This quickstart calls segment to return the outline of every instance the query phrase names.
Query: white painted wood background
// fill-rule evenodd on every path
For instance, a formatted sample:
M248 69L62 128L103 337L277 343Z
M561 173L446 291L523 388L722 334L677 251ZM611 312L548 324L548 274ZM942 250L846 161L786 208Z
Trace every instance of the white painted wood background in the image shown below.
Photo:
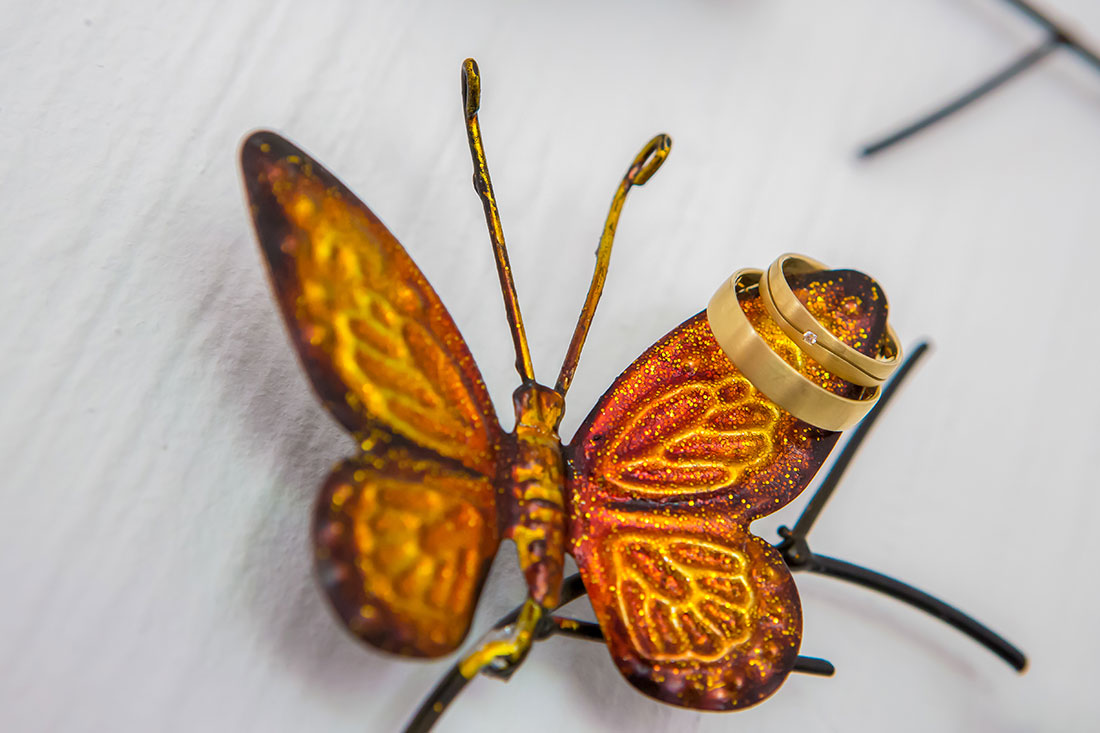
M791 249L873 273L886 287L903 338L933 337L937 348L875 432L811 538L816 549L896 574L972 612L1030 652L1033 667L1022 678L958 633L904 606L836 581L799 575L806 619L803 652L832 659L839 671L832 681L795 676L766 704L739 714L699 714L650 702L621 680L602 646L555 640L539 645L510 684L478 679L439 724L447 731L1096 731L1098 723L1097 440L1100 436L1096 293L1100 253L1100 78L1061 53L986 102L877 161L856 162L855 146L991 72L1040 37L1034 28L994 0L578 2L38 2L0 1L0 205L2 209L0 496L0 730L14 731L393 731L401 725L447 665L400 661L357 646L334 624L310 575L307 527L315 486L351 445L315 403L278 320L243 204L235 153L246 130L271 126L303 145L357 191L398 235L441 294L473 349L506 425L511 423L512 358L462 127L458 84L461 59L475 55L485 77L482 124L539 375L552 379L582 300L607 203L628 161L653 132L668 131L677 141L666 167L628 202L605 295L568 404L567 437L614 376L646 346L703 305L723 276ZM472 638L522 597L513 552L507 547L496 562ZM1100 7L1094 0L1045 0L1099 41ZM756 527L765 536L794 515L801 502Z

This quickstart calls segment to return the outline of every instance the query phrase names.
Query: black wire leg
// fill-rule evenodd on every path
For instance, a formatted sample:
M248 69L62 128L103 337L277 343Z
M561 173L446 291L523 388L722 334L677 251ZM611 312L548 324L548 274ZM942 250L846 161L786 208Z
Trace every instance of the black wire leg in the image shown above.
M798 656L792 671L815 676L832 677L836 671L834 665L826 659L814 657Z
M986 96L1036 64L1061 46L1063 42L1060 37L1051 35L1043 43L1013 62L1005 68L968 91L922 118L861 148L859 152L859 157L867 158L879 153L911 137Z
M473 678L464 676L459 660L437 684L421 705L416 714L405 729L404 733L428 733L449 705ZM552 615L539 640L557 634L571 638L602 642L606 641L599 625L591 622ZM823 658L798 656L792 671L812 675L830 677L835 674L835 666ZM559 608L586 594L579 572L564 579ZM516 620L521 610L521 605L497 621L493 629L502 629Z
M921 358L930 350L928 341L921 341L913 348L884 388L878 401L853 431L828 472L800 515L793 529L781 528L780 532L785 538L779 547L789 565L801 562L800 553L809 552L805 540L818 516L831 496L865 438Z
M820 554L811 554L806 562L791 568L793 570L804 570L844 580L885 594L930 614L962 632L998 656L1020 673L1027 668L1027 658L1021 650L980 622L956 608L919 589L893 578L861 566Z
M464 688L470 680L461 674L458 663L456 663L438 683L418 710L415 716L404 729L405 733L427 733L454 699Z
M552 620L557 628L556 633L569 637L598 642L606 642L601 629L597 623L555 616ZM827 660L815 657L798 656L792 671L812 675L830 677L835 674L835 666Z
M979 100L1036 64L1055 50L1063 47L1100 72L1100 54L1075 35L1065 24L1058 22L1026 0L1003 0L1009 5L1043 29L1047 35L1043 43L1013 62L1004 69L957 98L919 120L861 149L860 157L869 157L897 144Z
M1100 54L1088 46L1067 27L1025 0L1003 0L1009 5L1026 16L1053 36L1058 37L1063 45L1100 72Z
M606 642L599 624L591 622L570 618L555 616L551 620L556 625L555 633L566 637L598 642Z
M449 705L473 678L477 673L467 676L462 673L463 657L448 670L421 704L415 715L406 727L403 733L425 733L431 729ZM585 594L583 583L579 574L574 574L563 581L558 607L563 606ZM521 612L522 606L517 607L494 623L492 631L498 631L515 622ZM544 638L554 632L555 628L552 623L544 626L541 634L538 638Z
M1020 650L990 629L966 614L921 590L893 578L857 565L811 552L806 537L865 438L897 391L929 348L928 342L921 342L911 352L885 387L879 401L855 429L831 468L799 517L793 529L782 527L778 530L783 539L777 546L791 570L805 570L846 580L886 594L937 617L966 634L996 654L1020 672L1027 666L1026 658Z

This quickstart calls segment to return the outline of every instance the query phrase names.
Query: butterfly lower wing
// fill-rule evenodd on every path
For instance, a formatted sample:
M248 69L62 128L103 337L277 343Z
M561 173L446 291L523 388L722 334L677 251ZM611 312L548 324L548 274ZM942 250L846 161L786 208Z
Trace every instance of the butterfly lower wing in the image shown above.
M588 525L588 545L580 568L614 661L627 679L644 693L663 701L698 709L725 710L749 706L770 695L785 680L798 654L802 627L801 606L792 577L775 549L734 522L724 526L689 516L662 516L658 522L638 512L609 511Z
M242 144L241 165L255 226L288 329L321 401L353 434L362 435L379 426L487 476L494 476L501 431L480 374L458 329L428 282L399 243L371 211L336 178L297 147L272 132L256 132Z
M747 707L774 693L793 667L801 640L801 608L794 582L777 551L748 531L751 521L774 512L797 497L824 462L839 436L799 421L756 390L718 348L703 313L685 322L648 350L617 379L581 427L567 450L571 551L577 563L616 664L629 681L645 693L667 702L702 709L723 710ZM859 273L843 271L808 276L793 289L834 334L859 348L876 349L886 325L886 302L874 282ZM751 322L776 351L814 382L852 397L854 388L829 374L809 359L769 320L757 296L741 302Z
M314 536L317 573L337 614L351 632L382 650L410 656L436 657L454 650L466 636L480 591L499 542L493 482L452 462L395 441L382 440L370 450L337 466L324 485L315 511Z

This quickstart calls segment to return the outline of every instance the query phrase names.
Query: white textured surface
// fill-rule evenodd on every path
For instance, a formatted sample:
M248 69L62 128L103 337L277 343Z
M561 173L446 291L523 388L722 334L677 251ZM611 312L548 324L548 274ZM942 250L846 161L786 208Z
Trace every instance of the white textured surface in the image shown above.
M646 346L703 304L721 277L790 249L873 273L887 288L900 334L933 337L938 347L873 436L812 537L816 549L882 569L941 595L989 623L1031 653L1032 669L1022 678L956 632L901 605L831 580L798 576L807 620L803 652L829 657L839 669L832 681L794 676L772 700L743 714L701 715L649 702L621 680L601 646L556 640L540 645L510 684L477 680L441 722L439 731L1085 730L1097 725L1097 495L1096 283L1100 266L1100 79L1062 54L957 119L873 163L854 162L853 147L997 67L1038 37L1034 29L992 0L636 2L8 2L0 9L1 309L0 512L0 728L6 731L387 731L396 729L446 666L398 661L356 646L333 623L310 577L306 529L314 487L350 444L314 402L279 323L244 210L234 155L243 133L261 125L283 131L341 176L399 236L451 308L508 423L513 361L462 128L458 84L460 60L475 55L484 75L483 126L538 372L552 379L587 285L594 247L612 190L630 157L653 132L669 131L677 142L667 166L627 204L605 297L574 387L563 432L568 436L611 379ZM522 596L512 551L504 548L484 597L475 634ZM1092 0L1047 0L1100 39L1100 7ZM798 506L758 526L765 537Z

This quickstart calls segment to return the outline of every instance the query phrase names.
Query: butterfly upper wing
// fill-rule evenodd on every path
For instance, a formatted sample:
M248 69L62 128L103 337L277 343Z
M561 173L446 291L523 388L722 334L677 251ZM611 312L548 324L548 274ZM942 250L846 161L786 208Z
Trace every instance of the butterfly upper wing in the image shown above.
M433 289L396 239L361 201L309 156L273 132L251 134L241 149L242 170L258 237L291 338L322 402L360 442L362 453L337 466L323 487L314 525L318 570L335 609L354 634L387 651L432 657L453 650L465 637L480 588L500 540L494 485L502 433L485 386L465 342Z
M712 710L737 709L756 703L776 690L793 667L801 641L801 608L795 584L778 551L749 531L749 523L786 505L804 489L825 460L840 434L821 430L794 418L757 391L720 350L702 313L685 322L644 353L613 383L569 445L570 544L616 665L632 684L651 696L679 705ZM886 300L871 279L857 272L839 271L791 280L796 293L831 332L860 350L877 348L886 322ZM756 328L775 350L812 380L845 396L854 396L852 386L828 374L808 358L769 320L757 295L741 303Z
M486 388L466 344L440 299L400 244L371 211L335 177L290 142L271 132L256 132L242 146L242 168L255 226L289 331L318 394L328 409L355 435L380 426L487 476L494 476L501 432Z

